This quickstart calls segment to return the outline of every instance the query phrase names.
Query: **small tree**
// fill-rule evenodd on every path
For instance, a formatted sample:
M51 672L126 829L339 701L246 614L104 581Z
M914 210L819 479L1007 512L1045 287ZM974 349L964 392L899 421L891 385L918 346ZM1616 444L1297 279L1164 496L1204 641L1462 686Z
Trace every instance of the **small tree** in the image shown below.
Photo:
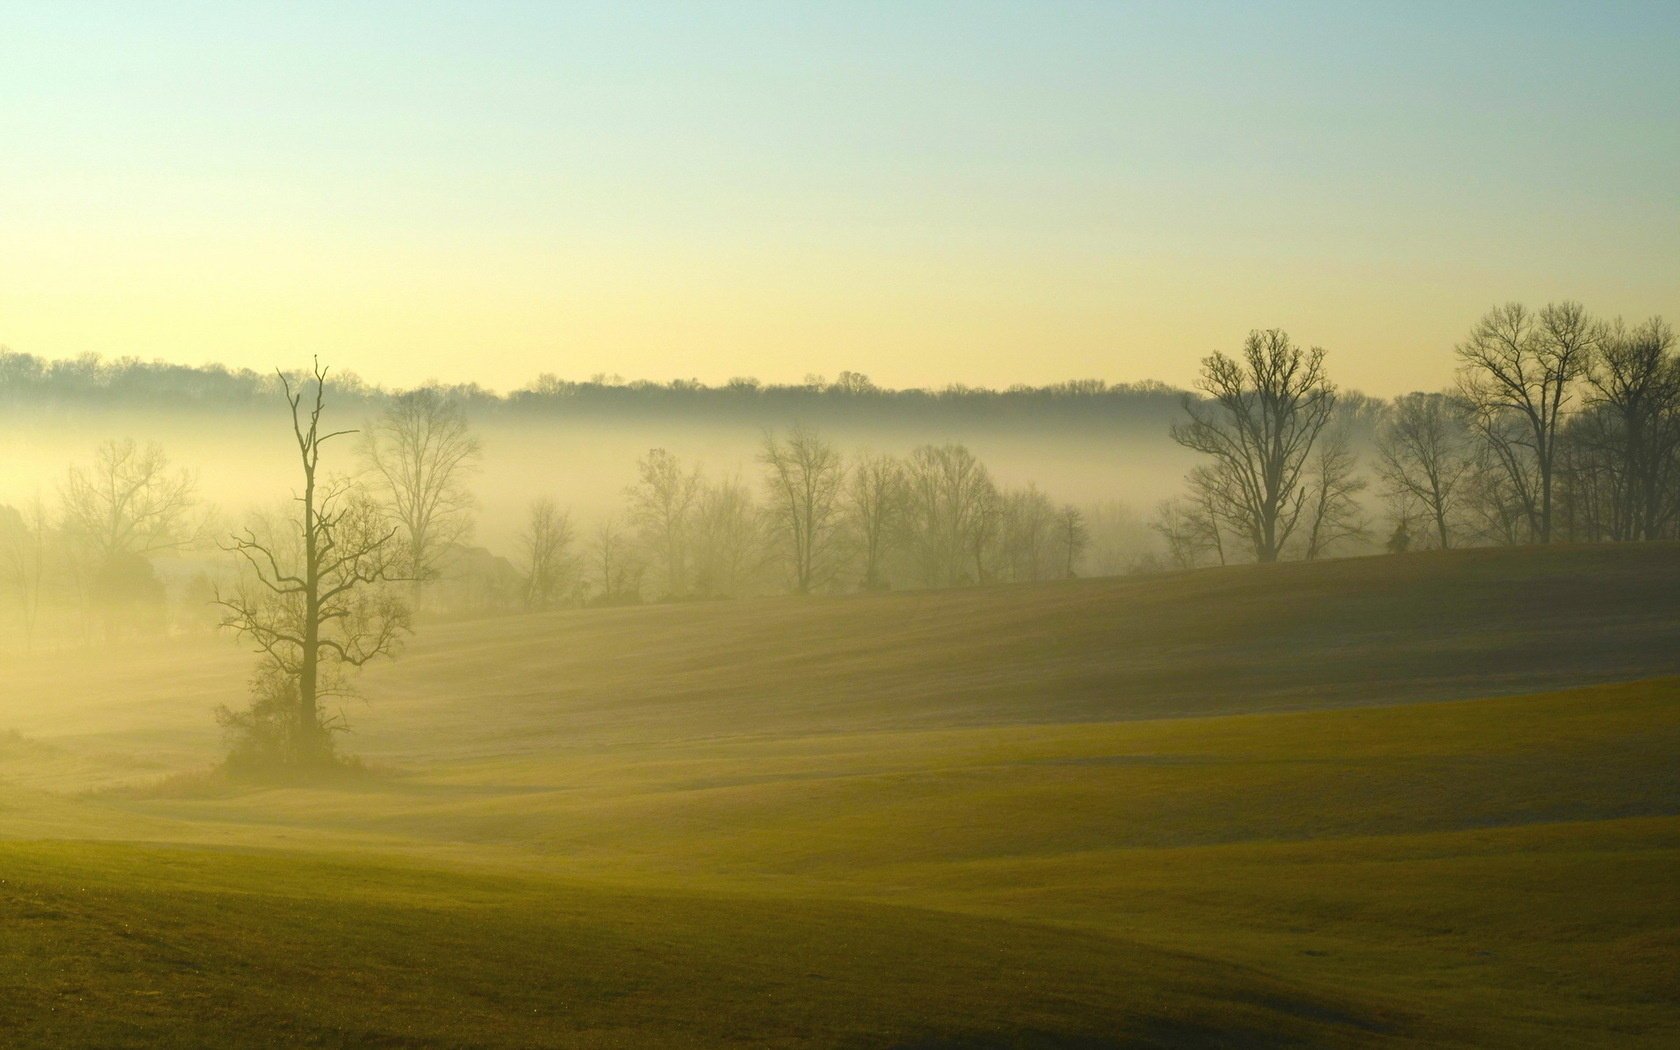
M839 453L815 433L796 425L782 441L770 433L765 433L760 461L767 468L766 481L771 519L787 557L794 590L801 595L829 584L838 570L838 555L841 500L846 473Z
M361 448L363 459L375 482L375 490L386 513L396 524L417 604L425 583L437 578L441 563L451 548L471 535L473 498L467 484L476 469L482 451L479 441L472 433L462 406L434 388L423 388L396 396L364 435Z
M1076 568L1080 558L1090 542L1090 532L1084 521L1084 514L1075 506L1068 504L1062 507L1057 514L1055 524L1057 541L1062 559L1062 576L1066 579L1076 578Z
M102 612L107 638L118 632L118 609L161 604L162 586L153 573L151 558L160 552L183 549L202 536L202 523L192 517L197 503L196 480L189 470L173 468L161 446L126 440L102 443L91 466L71 468L61 491L65 534L80 554L79 565Z
M550 607L575 573L570 551L573 535L569 514L559 509L551 499L543 498L535 501L529 507L526 524L518 538L523 561L524 589L524 603L527 609L544 609Z
M685 596L689 587L689 549L691 538L691 517L700 493L701 479L699 469L685 470L678 458L661 448L651 450L638 463L639 482L626 490L630 519L640 532L644 544L659 559L666 596L677 599Z
M1466 405L1446 395L1414 393L1396 398L1390 417L1378 436L1378 472L1392 502L1417 505L1430 522L1436 545L1442 550L1453 546L1453 531L1463 503L1469 498L1476 461Z
M51 529L48 512L42 499L37 495L21 512L9 506L0 506L0 565L16 596L25 652L33 650L43 588L46 577L48 535Z
M1331 427L1316 445L1304 484L1307 495L1305 521L1302 535L1304 542L1303 558L1310 561L1326 556L1337 544L1366 537L1367 525L1357 496L1366 488L1367 482L1356 474L1357 464L1346 429Z
M589 552L591 563L601 589L596 601L601 604L633 604L641 601L642 582L646 567L627 530L615 520L607 519L598 524L595 530Z
M302 490L296 493L297 516L260 534L253 527L233 536L227 547L245 568L242 585L232 594L217 593L216 604L225 611L220 625L254 643L263 663L257 701L267 714L252 708L251 718L275 718L274 709L289 710L286 754L273 756L278 763L305 768L323 765L331 759L330 721L322 717L320 700L341 690L343 675L381 656L393 656L410 630L410 609L385 583L401 579L396 527L388 524L374 501L347 480L321 475L321 450L331 439L355 433L351 430L322 432L328 369L316 362L312 376L315 390L309 399L282 373L280 378L290 410L301 469Z
M857 456L845 491L844 508L850 534L863 563L862 585L865 590L878 590L887 586L884 574L885 563L894 540L900 532L906 507L906 479L903 464L891 456L863 453Z

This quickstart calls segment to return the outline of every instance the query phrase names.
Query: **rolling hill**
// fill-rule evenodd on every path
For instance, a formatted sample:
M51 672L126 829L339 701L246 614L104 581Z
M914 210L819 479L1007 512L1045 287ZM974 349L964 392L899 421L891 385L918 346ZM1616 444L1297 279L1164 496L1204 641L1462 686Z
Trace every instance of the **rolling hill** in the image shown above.
M208 707L237 699L250 658L231 646L189 638L12 668L1 695L0 822L0 1028L17 1045L836 1046L1671 1045L1680 1023L1680 549L1648 547L1456 552L962 591L599 610L427 625L403 659L369 674L351 745L382 772L335 788L234 788L197 775L218 753Z

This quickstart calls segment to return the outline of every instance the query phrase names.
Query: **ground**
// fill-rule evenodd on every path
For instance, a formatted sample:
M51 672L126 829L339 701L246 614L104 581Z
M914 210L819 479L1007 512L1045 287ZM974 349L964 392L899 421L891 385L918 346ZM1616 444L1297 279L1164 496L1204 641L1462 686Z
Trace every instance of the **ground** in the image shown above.
M772 1046L1673 1046L1680 1027L1680 548L1652 547L1456 552L963 591L583 611L426 625L402 660L369 673L349 742L377 775L333 788L229 788L203 776L219 747L209 708L238 699L251 659L233 645L192 638L135 645L101 658L49 653L10 669L1 696L0 823L0 1029L7 1045Z

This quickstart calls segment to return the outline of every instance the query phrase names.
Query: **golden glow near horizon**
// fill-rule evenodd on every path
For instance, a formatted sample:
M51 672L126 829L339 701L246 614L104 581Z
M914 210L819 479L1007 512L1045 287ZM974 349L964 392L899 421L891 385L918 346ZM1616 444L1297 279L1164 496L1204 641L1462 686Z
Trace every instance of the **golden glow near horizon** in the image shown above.
M53 5L0 15L0 123L10 156L0 175L0 344L49 358L91 353L265 368L318 354L378 382L473 381L508 390L541 374L788 381L852 368L888 386L1035 383L1082 377L1188 383L1206 352L1235 349L1249 328L1277 326L1328 350L1339 382L1380 395L1447 383L1453 342L1493 303L1578 298L1600 314L1680 316L1680 30L1674 8L1358 8L1293 4L1261 13L982 5L952 11L881 9L875 18L768 7L627 13L617 6L386 9L279 6L269 15L137 8L81 14Z

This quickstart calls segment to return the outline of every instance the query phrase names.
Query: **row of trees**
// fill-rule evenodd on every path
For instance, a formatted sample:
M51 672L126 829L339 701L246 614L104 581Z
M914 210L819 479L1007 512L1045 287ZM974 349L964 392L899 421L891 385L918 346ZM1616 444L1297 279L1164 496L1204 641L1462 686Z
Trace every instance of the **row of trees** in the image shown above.
M519 540L526 604L536 608L580 600L602 603L725 597L782 588L798 593L887 588L899 580L931 588L1000 580L1041 580L1071 576L1090 538L1081 510L1056 503L1035 486L1000 488L983 463L961 444L923 445L903 458L865 451L848 458L814 431L797 426L782 434L766 434L758 461L762 471L756 488L737 477L713 479L665 449L653 449L637 463L637 480L626 489L623 515L602 522L583 540L551 499L533 502Z
M0 506L0 587L9 592L24 649L33 647L44 609L74 612L73 634L87 640L101 636L109 640L141 625L163 626L168 586L157 570L161 556L194 567L193 576L172 582L181 593L180 616L200 620L220 572L201 556L214 551L226 529L215 509L201 499L195 474L174 464L161 446L114 439L98 446L90 462L70 467L53 498L40 494L19 508ZM359 519L390 529L402 579L416 601L425 585L445 575L445 563L470 533L472 500L468 485L481 452L459 405L433 390L423 389L392 399L374 422L354 433L357 453L327 483L334 499L353 499ZM232 548L288 519L284 511L257 513ZM282 376L278 386L288 403L293 399L295 380Z
M1489 311L1457 348L1457 385L1450 392L1405 394L1386 407L1374 428L1355 425L1325 372L1323 350L1299 348L1280 330L1251 332L1240 359L1217 353L1204 360L1198 387L1204 398L1185 398L1186 421L1171 428L1174 440L1206 457L1188 474L1188 493L1161 506L1154 521L1172 563L1182 566L1234 560L1274 561L1284 557L1316 558L1370 538L1373 509L1366 495L1374 480L1389 524L1388 549L1565 540L1594 542L1673 538L1680 523L1680 368L1671 327L1657 317L1636 326L1595 319L1578 303L1565 302L1534 311L1515 303ZM1370 444L1371 477L1360 471L1360 444Z

